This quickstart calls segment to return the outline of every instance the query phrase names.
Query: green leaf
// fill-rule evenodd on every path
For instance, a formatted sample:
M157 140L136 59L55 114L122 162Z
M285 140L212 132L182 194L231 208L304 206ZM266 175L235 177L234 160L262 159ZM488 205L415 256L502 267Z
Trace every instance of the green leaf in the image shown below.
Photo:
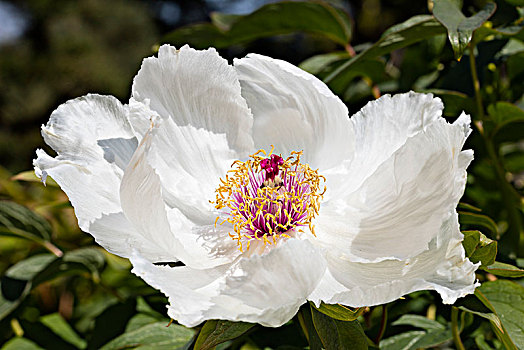
M53 262L57 260L57 257L51 254L44 253L32 256L23 260L12 266L6 271L5 276L15 279L27 281L31 280L36 277L37 274L41 272Z
M11 339L2 346L1 350L43 350L43 349L33 342L27 339L19 337L16 337Z
M459 217L459 221L460 225L468 225L485 229L489 232L495 237L499 237L499 231L497 226L495 222L489 217L485 215L480 214L461 211L458 211Z
M423 15L413 17L402 23L389 28L381 37L379 41L357 55L347 61L327 76L324 80L327 83L331 83L340 75L348 74L356 65L364 61L373 59L389 53L394 50L402 48L437 35L445 33L445 29L433 16Z
M479 28L475 31L474 42L480 42L484 40L488 40L494 37L502 39L519 37L517 36L523 31L524 27L524 21L517 22L518 23L505 27L501 27L493 28L489 25L484 25Z
M53 313L40 318L41 323L51 329L55 334L59 336L64 340L80 349L86 348L87 344L85 340L80 337L62 317L59 313Z
M511 56L519 53L524 52L524 42L521 41L516 39L510 38L507 43L499 52L495 57L496 59L503 57Z
M380 342L380 350L407 350L412 349L416 342L426 335L426 332L422 331L411 331L403 333L385 339Z
M91 247L84 247L86 248L81 248L68 252L63 256L62 261L66 263L70 268L74 265L79 265L84 268L91 273L92 277L95 282L99 282L100 278L99 272L105 264L105 255L101 252L99 248Z
M368 340L358 320L350 321L340 321L332 318L319 311L315 308L311 307L312 318L314 326L321 341L325 349L342 349L349 348L357 350L364 349L368 349Z
M29 170L17 174L11 177L11 180L21 181L42 183L41 179L37 177L34 170ZM59 187L57 183L50 177L47 177L45 185L48 186Z
M2 278L0 285L0 321L17 308L21 303L29 294L31 290L35 285L32 280L50 266L59 258L51 254L39 254L21 261L10 267Z
M500 319L510 338L518 348L524 348L524 287L514 282L506 280L497 280L483 283L479 290L489 302Z
M464 236L463 245L465 249L466 255L473 263L481 262L481 266L487 266L493 264L495 261L497 253L497 242L492 240L488 238L479 231L463 231Z
M231 29L231 26L241 18L244 16L240 15L234 14L229 14L216 12L212 12L210 15L211 20L212 24L216 26L219 30L226 31Z
M163 42L168 42L177 46L188 44L196 48L206 48L211 46L219 48L223 48L233 45L249 42L260 38L297 32L305 32L320 35L342 45L346 45L351 40L351 24L348 15L324 2L285 1L278 3L268 4L250 14L243 16L235 16L216 13L212 15L213 24L198 24L180 28L164 36Z
M524 277L524 270L509 264L502 263L498 262L494 262L494 263L488 266L482 266L481 268L485 271L497 276L505 277L516 278Z
M330 53L317 55L309 58L302 62L299 66L302 69L312 74L317 75L326 69L333 63L342 60L350 58L349 54L344 51L342 52L332 52Z
M380 343L380 350L410 350L430 348L436 347L444 343L449 342L452 338L452 334L450 329L443 327L440 329L433 329L426 332L422 331L411 331L399 334L383 340Z
M459 202L458 207L458 209L471 211L476 212L480 212L483 210L481 209L476 207L470 204L465 203L463 202ZM466 96L465 94L464 96Z
M474 296L468 296L463 299L469 299L470 303L473 300L474 303L480 303L484 310L489 310L486 312L481 310L479 313L471 312L483 317L489 319L493 330L499 340L504 344L507 349L516 349L515 345L509 336L500 319L496 313L494 307L478 287L475 291ZM472 309L470 304L465 311L472 312L469 310L474 310L479 307L475 305Z
M495 3L487 3L481 11L470 17L464 16L456 1L450 0L434 0L433 14L446 28L448 32L448 37L452 46L456 59L460 60L467 46L471 40L473 35L473 32L483 24L486 20L492 16L496 8Z
M338 304L326 304L322 302L318 308L311 302L311 306L320 312L334 319L342 321L352 321L357 319L363 312L365 308L357 308L356 310L352 310L345 306Z
M159 318L146 314L139 313L132 317L127 324L125 332L130 332L152 323L159 322ZM168 324L169 320L165 320L165 324Z
M51 227L49 224L44 218L23 206L13 202L4 201L0 201L0 234L4 233L9 233L29 239L38 240L45 240L49 241L52 231Z
M489 320L493 330L499 339L505 344L507 349L515 349L514 344L508 336L500 318L496 313L492 305L482 293L478 287L474 294L475 295L469 295L463 298L458 299L455 306L462 310Z
M464 297L457 300L454 305L458 308L462 310L476 315L484 318L488 320L492 323L494 327L501 331L503 330L502 324L500 320L490 305L486 305L484 301L480 299L484 297L482 296L476 291L474 295L468 295Z
M436 347L452 340L452 334L451 329L447 328L446 329L442 329L429 331L421 337L413 344L411 349L423 349Z
M62 256L62 251L52 244L50 241L52 230L50 225L44 218L25 207L16 203L7 201L0 201L0 235L14 236L30 240L39 244L57 256Z
M298 319L300 324L309 344L311 350L317 350L322 348L322 343L313 323L312 316L312 309L309 304L304 304L300 309L298 313Z
M385 64L382 60L376 59L370 59L353 64L350 70L346 70L340 73L330 84L331 89L336 93L342 95L353 80L359 77L367 77L373 82L377 83L383 81L385 76Z
M493 135L504 126L511 123L516 122L524 122L524 110L513 104L506 102L497 102L489 106L487 110L495 124L495 128L492 133Z
M157 322L123 334L105 345L100 350L138 349L143 350L151 350L155 349L162 350L170 350L179 348L186 344L194 335L194 331L179 325L170 325L168 328L165 322Z
M409 325L426 330L425 332L413 331L405 333L410 335L404 337L402 334L386 339L380 343L380 348L393 349L414 349L434 347L446 342L452 339L452 334L450 329L438 322L419 315L414 315L408 314L400 317L400 318L391 324L395 326Z
M335 324L337 328L341 345L345 348L349 347L356 350L361 349L368 349L368 345L370 342L367 338L361 325L358 320L348 321L342 321L334 320Z
M402 316L391 324L395 326L400 325L409 325L427 330L440 330L445 329L445 326L435 320L431 320L423 316L407 314Z
M209 320L204 325L201 330L195 343L194 350L200 350L211 349L217 345L236 338L242 335L254 326L254 324L243 322L234 322L222 320Z

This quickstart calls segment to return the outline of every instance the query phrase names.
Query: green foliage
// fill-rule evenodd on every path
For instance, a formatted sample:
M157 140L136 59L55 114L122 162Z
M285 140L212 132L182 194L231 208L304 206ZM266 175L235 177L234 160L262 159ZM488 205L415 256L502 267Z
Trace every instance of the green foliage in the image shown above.
M460 59L463 55L464 51L472 39L473 32L481 26L486 20L492 16L495 11L496 7L495 3L487 3L481 11L470 17L466 17L462 12L457 1L449 0L434 0L433 14L446 28L448 32L448 37L453 49L456 59Z
M158 322L156 323L149 324L132 331L127 332L118 337L102 347L101 350L135 349L146 350L146 349L151 350L155 349L162 350L169 350L183 347L194 336L194 331L181 326L175 325L167 326L165 322Z
M499 317L507 333L504 336L504 344L511 342L520 347L524 346L524 324L522 321L524 318L524 287L514 282L506 280L496 280L498 281L487 282L482 285L479 290L491 304L492 309Z
M195 350L202 350L211 349L220 344L232 339L234 339L242 335L254 326L253 324L242 322L234 322L219 320L210 320L205 323L200 332L194 346Z
M228 15L216 13L212 16L213 23L198 24L178 29L165 36L163 41L179 46L184 44L188 44L196 48L206 48L211 46L221 48L251 41L265 37L301 31L323 36L341 45L346 45L351 40L351 22L345 13L322 2L298 2L284 1L278 3L266 5L252 13L244 16L236 15Z
M334 319L341 321L355 321L358 317L362 315L363 308L352 310L342 305L338 304L332 304L334 305L329 304L321 303L318 308L313 304L315 303L310 303L313 308L318 311Z
M499 262L496 262L490 265L482 267L485 271L497 276L506 277L517 278L524 277L524 270L523 270L511 265Z
M325 349L339 349L349 347L356 350L367 349L368 347L368 340L358 320L348 321L342 321L332 318L312 307L311 311L314 328L320 339L322 344Z
M479 231L464 231L464 238L463 245L465 249L467 257L474 263L481 262L481 266L488 266L494 264L496 256L497 250L497 242L489 239L485 236Z
M324 1L287 1L268 4L247 15L210 14L211 22L187 25L165 35L161 41L198 48L216 47L232 57L246 50L265 52L270 45L291 51L302 45L311 53L299 66L323 80L353 111L380 94L408 91L430 92L444 100L444 115L451 122L464 111L471 115L473 131L464 148L475 151L475 158L468 170L467 190L458 209L466 256L480 266L476 276L481 284L474 294L458 299L453 308L442 304L439 296L429 291L416 292L385 306L353 309L343 305L303 305L295 318L277 330L243 322L210 320L193 330L170 322L166 312L167 298L130 273L130 263L99 248L88 235L79 231L70 202L50 178L45 189L31 170L15 175L0 167L0 345L1 349L295 349L369 349L406 349L463 347L467 349L524 349L524 292L523 283L524 233L523 226L524 156L524 20L521 0L473 3L463 8L459 0L434 0L429 10L399 19L371 42L363 42L359 12L374 8L366 5L354 15ZM23 159L26 168L38 141L38 118L45 119L58 102L91 91L106 92L125 99L132 76L156 39L151 19L138 3L93 1L61 2L26 1L28 10L34 11L37 39L25 40L22 45L0 48L0 112L2 116L2 159ZM20 129L17 119L36 121L22 143L9 132ZM377 22L386 23L388 18L377 13ZM28 144L27 149L12 147L13 143ZM301 40L301 45L288 45L293 40ZM415 6L406 2L405 11Z
M493 135L506 125L513 123L524 122L524 110L513 104L506 102L502 101L488 106L487 111L490 116L492 121L494 125L494 129L492 132Z
M44 325L51 329L55 334L59 336L64 340L73 345L79 349L85 349L88 343L78 335L72 328L63 318L59 313L55 313L44 316L40 318L40 322Z

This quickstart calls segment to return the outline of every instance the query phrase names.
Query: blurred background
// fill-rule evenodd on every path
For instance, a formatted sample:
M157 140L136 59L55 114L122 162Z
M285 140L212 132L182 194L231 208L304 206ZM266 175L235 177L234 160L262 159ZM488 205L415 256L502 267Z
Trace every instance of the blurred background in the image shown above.
M38 129L58 105L69 99L81 96L89 92L114 95L125 102L129 97L132 78L139 68L142 58L153 54L156 44L161 43L164 36L176 28L210 20L210 14L215 11L231 14L248 14L271 0L189 0L185 1L125 0L20 0L12 1L0 0L0 165L12 172L30 169L35 148L44 146ZM416 14L429 13L427 1L421 0L363 0L359 1L329 1L348 13L354 24L352 45L376 41L384 30L393 24L401 22ZM337 45L323 38L305 34L291 34L256 40L246 45L237 45L220 51L225 58L241 57L251 51L287 60L296 64L315 54L332 51Z

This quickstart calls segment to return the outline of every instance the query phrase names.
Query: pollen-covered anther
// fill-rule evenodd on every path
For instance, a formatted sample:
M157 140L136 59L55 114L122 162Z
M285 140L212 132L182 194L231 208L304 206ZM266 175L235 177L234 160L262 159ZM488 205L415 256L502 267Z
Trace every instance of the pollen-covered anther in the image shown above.
M291 152L291 156L285 159L280 155L272 154L273 150L267 154L264 150L260 150L248 158L247 162L235 161L225 178L220 180L220 184L216 191L216 200L212 202L222 215L215 221L215 226L220 219L231 224L234 231L228 234L237 241L241 251L248 250L253 241L263 242L264 246L268 244L276 244L279 238L288 238L293 236L298 232L303 232L306 227L314 234L314 226L311 222L318 213L320 202L325 191L325 178L306 164L299 162L303 152Z

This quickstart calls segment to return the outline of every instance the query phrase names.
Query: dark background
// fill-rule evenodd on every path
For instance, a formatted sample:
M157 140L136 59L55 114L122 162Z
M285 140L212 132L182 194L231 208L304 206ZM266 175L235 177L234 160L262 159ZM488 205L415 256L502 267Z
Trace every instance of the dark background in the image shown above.
M246 14L271 1L267 0L247 0L241 1L219 0L154 1L150 0L26 0L12 1L0 0L0 166L12 173L30 169L35 148L44 146L40 133L40 125L46 122L51 112L61 103L89 92L113 95L125 102L129 97L132 80L140 66L142 58L152 55L165 34L179 27L209 20L210 13L214 11L239 14ZM429 13L427 0L364 0L360 1L329 1L346 12L352 17L354 30L352 45L376 41L385 29L414 15ZM335 50L336 44L305 34L293 34L258 40L250 44L219 51L228 59L244 56L247 52L257 52L297 64L314 54ZM468 13L468 2L463 10Z

